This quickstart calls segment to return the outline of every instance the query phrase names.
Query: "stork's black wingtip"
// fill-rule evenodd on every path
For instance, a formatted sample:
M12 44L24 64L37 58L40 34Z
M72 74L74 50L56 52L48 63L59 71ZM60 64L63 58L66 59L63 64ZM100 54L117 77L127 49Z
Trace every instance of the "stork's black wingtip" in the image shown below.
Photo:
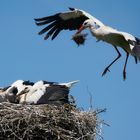
M38 24L35 20L35 23L38 27Z
M34 18L34 21L38 21L38 19L36 18Z
M52 37L51 40L53 41L55 37Z
M75 9L76 8L69 7L69 10L74 11Z
M38 31L38 35L42 35L43 34L41 30L39 33Z
M49 37L48 33L44 38L44 40L47 40Z

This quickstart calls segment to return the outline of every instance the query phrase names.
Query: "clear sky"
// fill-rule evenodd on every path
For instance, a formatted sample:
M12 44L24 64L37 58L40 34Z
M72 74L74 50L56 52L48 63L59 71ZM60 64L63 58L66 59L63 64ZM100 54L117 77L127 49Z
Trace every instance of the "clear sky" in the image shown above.
M101 20L104 23L120 30L128 32L140 38L140 18L139 14L140 4L140 0L129 0L125 1L119 0L115 1L111 0L59 0L1 0L0 3L0 65L0 86L6 86L18 79L37 81L42 79L50 81L64 82L74 80L80 80L80 83L72 88L71 93L76 99L78 107L82 107L87 111L89 107L89 95L87 89L92 93L93 99L93 104L94 108L107 108L107 112L101 115L100 118L103 119L110 124L110 127L103 127L103 136L105 140L139 140L140 112L140 64L136 65L133 57L130 56L127 67L127 77L126 81L123 81L122 72L125 59L125 54L121 48L122 58L112 66L109 73L103 77L101 75L104 69L117 55L117 53L112 46L102 42L97 42L90 34L88 30L86 31L89 35L85 45L78 48L75 43L71 39L71 37L76 31L62 31L57 38L53 41L50 40L44 41L42 36L36 34L42 29L36 26L33 19L53 14L57 12L66 11L68 7L73 7L85 10Z

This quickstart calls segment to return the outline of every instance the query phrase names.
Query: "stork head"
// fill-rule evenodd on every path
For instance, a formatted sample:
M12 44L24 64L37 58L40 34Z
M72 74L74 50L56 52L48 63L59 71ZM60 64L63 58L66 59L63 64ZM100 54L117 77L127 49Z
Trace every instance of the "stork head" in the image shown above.
M88 19L84 21L84 22L78 30L76 34L78 34L82 31L87 28L96 28L97 25L96 22L91 19Z

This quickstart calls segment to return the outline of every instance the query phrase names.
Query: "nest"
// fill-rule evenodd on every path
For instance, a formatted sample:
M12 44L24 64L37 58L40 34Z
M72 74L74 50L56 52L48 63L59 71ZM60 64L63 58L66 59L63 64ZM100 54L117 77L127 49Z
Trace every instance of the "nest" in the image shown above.
M86 38L88 34L79 34L81 33L73 35L72 40L74 40L78 46L80 45L84 45Z
M36 139L43 140L95 140L95 136L97 133L99 122L97 118L97 111L92 111L88 112L82 111L70 105L66 104L62 106L44 105L25 105L8 103L4 102L5 103L0 103L0 139L5 139L26 140Z

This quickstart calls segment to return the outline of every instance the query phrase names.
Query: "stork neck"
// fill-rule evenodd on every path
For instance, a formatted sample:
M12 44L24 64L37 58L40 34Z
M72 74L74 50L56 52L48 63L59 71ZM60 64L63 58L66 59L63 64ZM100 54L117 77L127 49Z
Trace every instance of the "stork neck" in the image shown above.
M89 27L90 30L94 32L101 27L99 26L95 26L97 27L90 26L92 27Z
M98 34L98 30L100 27L97 28L97 29L94 27L90 27L90 30L91 34L97 38L98 38L99 32Z

